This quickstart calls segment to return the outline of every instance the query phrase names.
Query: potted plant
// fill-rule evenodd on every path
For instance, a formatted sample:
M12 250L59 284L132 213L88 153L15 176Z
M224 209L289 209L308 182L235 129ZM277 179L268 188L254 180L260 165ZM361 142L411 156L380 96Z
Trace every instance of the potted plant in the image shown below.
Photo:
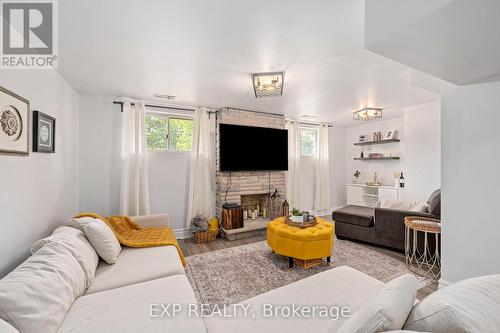
M296 223L303 222L303 216L302 212L298 209L297 208L293 208L292 213L291 220Z
M353 181L354 184L357 184L358 179L361 174L358 169L353 175L354 176Z

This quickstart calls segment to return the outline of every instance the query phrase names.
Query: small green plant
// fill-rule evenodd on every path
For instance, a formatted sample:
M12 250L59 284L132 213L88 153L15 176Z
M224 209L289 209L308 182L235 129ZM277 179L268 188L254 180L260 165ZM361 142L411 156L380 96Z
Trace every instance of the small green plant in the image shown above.
M303 215L301 211L296 208L293 208L292 211L292 215L295 216L301 216Z

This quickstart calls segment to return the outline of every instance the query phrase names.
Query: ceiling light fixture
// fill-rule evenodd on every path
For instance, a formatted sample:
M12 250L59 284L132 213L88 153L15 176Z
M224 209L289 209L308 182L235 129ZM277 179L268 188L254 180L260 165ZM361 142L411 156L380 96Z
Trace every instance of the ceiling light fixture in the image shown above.
M356 120L362 120L366 121L375 119L382 118L382 112L383 108L367 107L364 108L353 112L353 119Z
M154 94L153 97L156 98L161 99L174 100L175 98L175 96L174 95L158 94Z
M270 97L281 96L283 93L284 76L284 72L272 72L270 73L257 73L251 74L254 89L255 97L257 98Z

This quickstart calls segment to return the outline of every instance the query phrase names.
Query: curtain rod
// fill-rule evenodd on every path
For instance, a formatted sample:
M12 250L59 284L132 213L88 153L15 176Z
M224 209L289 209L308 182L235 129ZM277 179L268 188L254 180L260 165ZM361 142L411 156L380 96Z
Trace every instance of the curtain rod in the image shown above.
M183 108L171 106L163 106L159 105L145 104L146 107L158 108L167 109L172 109L177 110L194 112L196 110L188 108ZM124 102L120 101L113 101L113 104L116 104L121 106L121 112L123 112L123 106ZM214 111L209 111L209 113L214 113ZM131 103L132 106L136 105L134 104L136 103Z
M306 125L315 126L319 126L322 124L318 123L302 122L291 120L284 120L287 122L293 123L295 122L299 124ZM331 124L327 124L329 128L332 128L333 126Z
M261 114L270 115L280 116L284 116L284 114L275 113L259 111L244 109L232 107L224 107L221 109L235 110L249 112Z

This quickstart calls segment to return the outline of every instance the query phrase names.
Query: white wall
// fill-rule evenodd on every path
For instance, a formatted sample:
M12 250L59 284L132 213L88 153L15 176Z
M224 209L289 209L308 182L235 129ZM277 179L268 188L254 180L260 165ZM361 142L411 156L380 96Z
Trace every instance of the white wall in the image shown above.
M406 183L405 194L406 200L418 200L427 199L434 190L441 187L441 102L434 102L404 109L404 128L405 138L403 143L404 155L403 169Z
M385 185L394 186L393 173L403 171L405 179L405 200L426 200L433 191L441 187L441 102L432 102L404 109L403 117L373 122L364 123L360 125L345 128L345 183L352 183L353 173L358 169L361 173L360 182L365 182L373 179L373 173L377 172L378 179ZM391 129L398 129L398 137L402 142L358 147L352 144L358 141L361 134L370 134L375 131L386 131ZM385 160L379 161L355 161L353 157L358 157L363 149L366 157L369 152L395 152L402 158L398 161Z
M104 216L118 214L120 196L119 192L120 186L120 150L121 120L120 105L112 105L112 99L99 97L80 96L79 113L79 164L80 168L79 172L80 188L79 207L82 212L95 212Z
M80 173L79 177L81 186L80 205L80 210L96 212L105 216L119 213L120 181L121 174L120 159L121 115L120 105L112 105L113 97L80 96ZM150 199L152 213L169 213L173 229L184 229L187 205L189 164L189 153L173 152L150 152L149 157Z
M16 156L0 155L0 172L1 176L0 195L1 218L0 249L1 256L0 267L0 278L27 257L31 246L35 241L50 234L57 225L78 212L78 146L77 142L78 128L77 124L78 96L75 92L56 71L40 70L31 71L25 70L0 70L0 85L29 100L32 108L56 117L56 154L36 153L31 151L31 141L32 137L30 131L30 156Z
M498 212L500 181L499 173L500 167L499 147L500 143L500 131L498 127L500 123L500 82L459 87L444 95L442 101L442 218L443 222L442 239L442 279L448 282L453 282L470 277L486 274L500 274L500 226Z

